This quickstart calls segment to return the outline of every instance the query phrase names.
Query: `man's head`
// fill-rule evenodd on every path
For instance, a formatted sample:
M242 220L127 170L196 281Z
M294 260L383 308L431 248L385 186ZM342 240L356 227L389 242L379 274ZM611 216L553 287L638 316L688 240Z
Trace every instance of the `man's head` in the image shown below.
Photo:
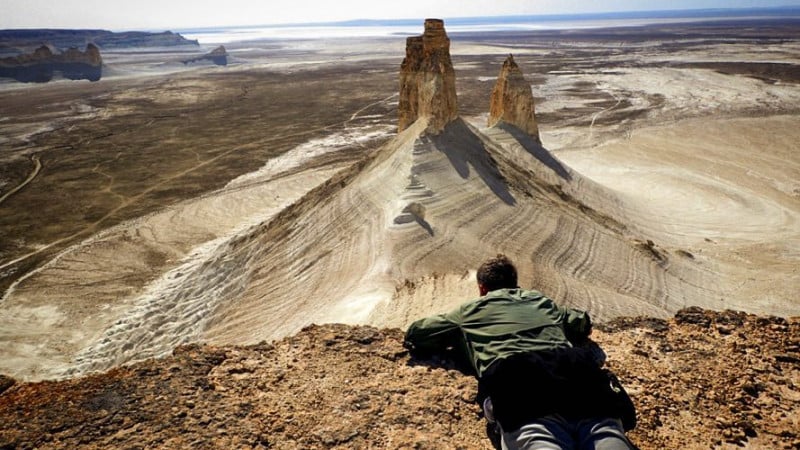
M504 288L511 289L518 287L517 278L517 271L514 265L509 258L500 254L486 261L478 268L477 275L477 280L481 296L491 291Z

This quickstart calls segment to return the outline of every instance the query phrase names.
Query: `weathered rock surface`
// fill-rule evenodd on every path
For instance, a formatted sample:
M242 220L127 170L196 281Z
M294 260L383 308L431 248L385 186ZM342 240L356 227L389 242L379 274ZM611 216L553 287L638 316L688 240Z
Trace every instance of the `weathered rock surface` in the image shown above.
M182 62L186 65L199 62L203 62L207 61L212 63L216 65L225 66L228 64L228 53L226 49L222 44L210 52L202 56L185 60Z
M526 81L521 70L514 60L510 54L504 62L493 90L490 103L490 114L487 125L491 127L502 121L517 127L539 141L539 133L535 115L535 106L530 83Z
M62 53L53 53L48 46L41 46L32 53L0 59L0 77L13 78L18 81L25 82L50 82L56 72L61 73L63 77L74 80L85 79L92 81L98 81L102 75L102 59L98 47L93 44L88 44L85 53L73 47Z
M444 361L421 361L410 358L401 345L403 333L396 329L327 325L308 327L295 336L270 344L221 347L191 345L177 348L171 357L148 361L90 376L57 382L17 383L0 394L0 449L49 448L358 448L491 449L475 402L476 382ZM765 449L798 448L800 440L800 320L688 309L669 321L648 318L618 319L598 329L592 337L608 352L608 364L624 382L639 410L639 426L630 436L643 450L667 448L739 448Z
M438 134L446 124L457 118L458 113L455 83L455 74L449 53L450 41L445 31L443 21L436 19L426 19L424 34L420 36L408 37L406 43L406 56L401 64L400 83L399 115L398 130L403 131L419 118L424 116L429 118L427 131L432 134Z

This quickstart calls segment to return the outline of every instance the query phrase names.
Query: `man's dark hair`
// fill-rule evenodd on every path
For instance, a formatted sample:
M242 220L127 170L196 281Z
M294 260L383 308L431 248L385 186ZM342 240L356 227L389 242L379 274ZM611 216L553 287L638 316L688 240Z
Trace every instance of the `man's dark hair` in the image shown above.
M478 283L486 288L487 292L499 289L512 289L518 287L517 276L517 271L511 260L503 254L498 255L486 261L478 268L477 275L477 279Z

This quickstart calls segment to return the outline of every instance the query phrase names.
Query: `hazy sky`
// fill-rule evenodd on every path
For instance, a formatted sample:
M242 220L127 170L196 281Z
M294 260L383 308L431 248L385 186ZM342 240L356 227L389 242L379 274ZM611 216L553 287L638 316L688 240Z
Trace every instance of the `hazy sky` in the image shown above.
M115 30L132 29L171 29L210 26L270 24L275 23L334 21L363 18L371 19L488 16L494 15L545 14L680 9L760 7L773 6L800 6L800 0L523 0L338 0L229 0L214 2L195 0L0 0L0 28L102 28Z

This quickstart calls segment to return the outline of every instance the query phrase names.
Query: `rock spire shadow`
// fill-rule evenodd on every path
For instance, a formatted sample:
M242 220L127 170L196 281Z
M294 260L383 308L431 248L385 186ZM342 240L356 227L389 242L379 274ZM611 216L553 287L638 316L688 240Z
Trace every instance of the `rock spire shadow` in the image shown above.
M427 137L436 149L444 153L459 175L464 179L470 175L470 166L496 196L508 205L515 205L516 201L509 189L505 179L498 169L495 161L491 156L484 142L463 119L459 118L447 125L440 134Z

